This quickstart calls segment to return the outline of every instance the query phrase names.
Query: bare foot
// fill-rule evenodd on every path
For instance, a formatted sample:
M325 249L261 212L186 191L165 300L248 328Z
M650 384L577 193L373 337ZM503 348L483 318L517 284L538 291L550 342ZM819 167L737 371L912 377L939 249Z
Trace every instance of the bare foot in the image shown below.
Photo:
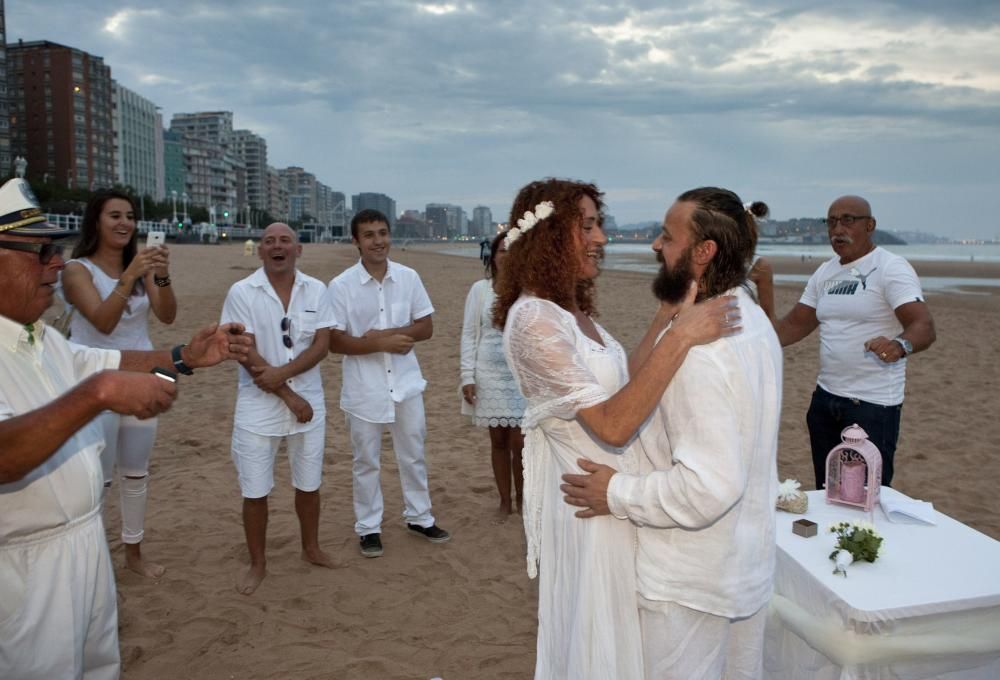
M237 579L236 589L240 594L247 595L253 594L266 575L266 568L263 566L257 566L251 565L247 572Z
M126 544L126 568L147 578L160 578L165 572L165 567L157 563L143 559L139 549L139 544Z
M317 548L308 550L304 548L300 557L305 561L312 564L332 569L338 568L340 566L335 562L333 558L323 551Z
M493 518L491 520L491 524L496 526L498 525L502 525L506 523L510 514L510 510L501 507L495 510Z

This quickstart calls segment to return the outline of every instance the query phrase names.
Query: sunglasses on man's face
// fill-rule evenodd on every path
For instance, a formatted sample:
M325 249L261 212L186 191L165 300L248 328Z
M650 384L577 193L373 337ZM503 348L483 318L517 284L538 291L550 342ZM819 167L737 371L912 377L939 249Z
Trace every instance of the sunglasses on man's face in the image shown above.
M0 241L0 248L24 252L32 252L37 254L41 265L48 265L55 256L62 256L64 251L64 245L55 243L27 243L8 241Z
M293 342L290 336L291 320L287 316L281 319L281 329L283 333L282 340L285 347L291 349L293 346Z

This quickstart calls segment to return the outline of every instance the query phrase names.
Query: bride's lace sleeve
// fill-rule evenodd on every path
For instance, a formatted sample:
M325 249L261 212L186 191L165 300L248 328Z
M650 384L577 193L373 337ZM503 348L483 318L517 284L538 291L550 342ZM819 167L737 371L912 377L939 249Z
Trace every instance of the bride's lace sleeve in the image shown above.
M563 419L572 419L579 410L604 402L610 396L584 363L577 349L573 321L559 308L551 302L533 298L516 302L510 313L504 332L504 348L507 359L520 389L527 401L527 407L522 425L532 427L545 418L554 416Z

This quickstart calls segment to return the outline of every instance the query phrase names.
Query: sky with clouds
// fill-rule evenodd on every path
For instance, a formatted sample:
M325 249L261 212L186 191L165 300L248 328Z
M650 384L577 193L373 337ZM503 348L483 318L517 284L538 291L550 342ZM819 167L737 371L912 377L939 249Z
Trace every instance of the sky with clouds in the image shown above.
M495 220L505 220L515 191L529 180L551 175L595 181L606 192L609 211L620 224L661 218L672 198L686 189L711 183L769 203L774 217L822 216L833 197L854 192L869 197L881 228L922 230L958 238L1000 238L1000 4L994 0L849 0L838 2L799 0L668 2L661 0L495 0L205 1L6 0L7 41L48 39L103 56L116 80L162 106L166 123L174 112L232 110L237 128L249 128L266 137L271 166L301 165L338 191L380 191L395 198L399 211L435 202L491 206Z

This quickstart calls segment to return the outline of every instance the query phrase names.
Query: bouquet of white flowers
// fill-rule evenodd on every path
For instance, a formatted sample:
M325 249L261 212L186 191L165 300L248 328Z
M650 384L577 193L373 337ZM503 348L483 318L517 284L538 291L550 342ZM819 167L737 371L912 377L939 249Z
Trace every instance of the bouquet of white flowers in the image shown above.
M859 561L875 562L880 555L884 539L879 535L874 526L868 522L858 521L848 522L844 521L830 526L829 531L837 535L837 545L829 557L835 564L834 574L841 574L846 577L846 568L854 562Z

